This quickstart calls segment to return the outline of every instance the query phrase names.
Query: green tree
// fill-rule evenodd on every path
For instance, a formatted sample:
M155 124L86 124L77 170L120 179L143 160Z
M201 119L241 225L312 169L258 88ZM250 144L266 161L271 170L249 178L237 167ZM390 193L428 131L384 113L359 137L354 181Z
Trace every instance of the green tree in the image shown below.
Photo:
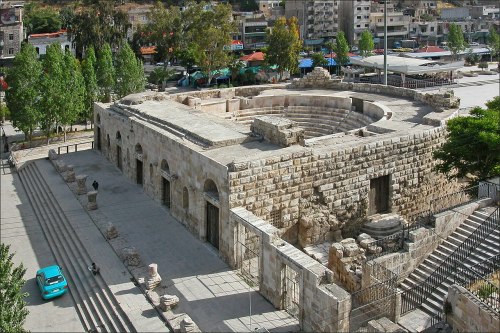
M241 1L240 2L240 10L243 11L248 12L255 11L259 10L259 7L255 0L243 0Z
M161 2L157 2L148 15L149 23L144 27L144 31L140 31L144 37L143 45L152 44L156 46L156 52L155 59L158 61L162 61L166 62L170 61L173 55L173 52L179 48L181 35L182 23L181 12L179 7L173 6L166 8Z
M75 44L77 55L80 59L84 53L85 49L92 45L97 49L101 49L106 43L110 44L113 48L119 47L126 37L127 30L130 26L127 13L116 8L112 1L102 0L93 0L88 2L88 5L82 7L75 16L74 20L70 24L69 34Z
M145 85L145 79L142 62L136 58L134 53L128 43L124 43L121 48L116 57L116 93L119 98L123 97L129 94L144 91Z
M316 53L314 53L311 58L312 58L312 64L313 68L316 67L323 67L329 65L328 60L326 60L323 54L324 53L318 52Z
M450 23L449 27L449 31L447 41L448 43L448 47L454 58L458 58L458 53L466 49L466 43L463 35L462 28L454 23Z
M298 72L299 54L301 47L298 31L297 19L293 16L288 23L284 17L280 17L276 21L273 29L267 31L266 39L268 46L266 52L266 62L270 65L277 65L280 78L282 78L285 70L289 71L292 74Z
M193 43L194 51L198 65L208 77L207 84L210 83L215 71L227 67L231 60L230 52L228 47L231 43L232 35L236 29L232 16L232 10L230 4L218 4L210 10L202 10L194 14L193 29L188 37ZM201 8L205 4L202 1Z
M24 17L23 18L24 24L27 28L28 34L45 33L56 32L60 30L61 26L61 21L58 12L53 9L49 7L42 8L42 7L35 5L29 6Z
M42 68L41 64L38 60L34 46L26 43L22 45L20 52L16 54L12 69L8 71L6 79L9 86L5 93L6 102L11 114L14 126L23 131L30 142L32 138L33 132L41 119L42 115L39 108L39 101L41 93L40 88L40 80L42 73Z
M492 60L494 56L499 56L500 52L500 36L497 32L494 27L492 27L489 32L488 39L488 44L487 44L490 51L490 60Z
M60 18L62 28L69 29L71 29L74 21L76 17L75 9L71 6L64 6L59 12L59 20Z
M471 182L482 180L500 175L500 133L499 129L500 119L500 97L495 97L494 99L486 103L487 109L476 107L470 112L471 116L454 118L448 121L447 125L448 135L447 140L442 147L433 153L434 158L438 160L435 169L439 172L447 175L449 179L466 177L471 178Z
M359 43L359 48L361 56L365 57L370 55L372 50L374 49L374 43L372 34L368 30L364 30L361 35L361 37Z
M29 312L26 308L26 303L24 299L29 295L21 290L25 283L24 276L26 269L21 265L14 267L12 259L14 254L10 253L10 246L0 242L0 332L28 332L23 327L26 318Z
M82 73L80 64L73 54L68 49L64 56L64 60L63 83L66 88L65 93L64 91L65 97L63 103L63 111L58 120L64 125L64 141L66 141L66 135L67 125L74 124L78 117L83 111L85 107L85 94L86 92L84 79Z
M339 31L336 38L335 49L336 56L335 59L339 67L341 66L345 66L349 61L348 53L350 48L344 33L343 31Z
M40 104L40 108L42 112L42 123L47 139L47 145L50 141L50 136L54 125L57 125L63 116L66 105L65 99L67 99L64 72L64 55L60 43L53 43L47 47L46 54L42 64L43 64L43 72L40 85L43 92L41 95Z
M84 80L85 90L85 103L83 111L83 116L86 120L90 120L92 125L93 115L93 110L94 102L98 100L99 89L98 88L96 74L96 59L94 49L92 46L87 49L84 59L82 63L82 75Z
M106 43L99 52L97 63L97 69L96 73L100 94L100 100L107 103L111 102L111 96L114 89L115 79L115 73L110 45Z
M164 67L156 67L149 75L147 81L150 83L157 85L161 85L163 81L166 81L175 76L175 70L173 69L168 69Z

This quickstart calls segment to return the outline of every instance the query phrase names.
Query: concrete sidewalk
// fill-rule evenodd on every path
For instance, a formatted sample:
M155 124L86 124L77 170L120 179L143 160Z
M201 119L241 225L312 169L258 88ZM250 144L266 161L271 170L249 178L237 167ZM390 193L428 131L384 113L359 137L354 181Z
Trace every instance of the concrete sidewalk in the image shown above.
M94 150L77 152L59 156L67 165L73 164L76 175L83 174L88 175L87 184L89 189L93 180L99 181L98 210L88 212L95 224L101 228L111 222L118 230L120 239L110 241L118 255L125 247L135 247L139 253L143 266L131 272L136 276L146 271L147 265L154 263L158 264L158 271L162 279L162 287L157 293L176 295L180 300L179 305L174 309L174 313L187 313L203 332L232 332L252 331L263 326L272 332L299 331L298 321L283 311L278 311L256 291L251 289L244 281L219 258L216 250L209 245L197 239L179 222L172 217L166 208L155 202L143 192L142 187L129 181L118 169ZM74 200L75 195L67 187L58 186L50 187L58 199L64 202ZM106 258L97 257L95 262L118 275L123 275L122 268L116 267ZM46 169L50 181L59 184L63 179L58 180L49 175L56 172ZM79 199L82 204L86 203L86 197L81 195ZM89 238L88 246L93 246L93 241ZM68 206L69 211L78 209ZM130 309L136 308L131 304Z

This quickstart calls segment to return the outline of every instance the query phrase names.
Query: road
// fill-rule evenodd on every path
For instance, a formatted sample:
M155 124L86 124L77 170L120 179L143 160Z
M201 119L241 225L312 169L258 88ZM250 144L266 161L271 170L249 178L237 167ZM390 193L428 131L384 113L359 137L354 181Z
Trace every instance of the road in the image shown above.
M33 332L80 332L84 331L74 306L71 296L67 294L55 299L47 301L42 300L35 281L36 270L41 267L54 264L55 260L53 255L25 194L22 189L17 173L12 173L7 164L6 156L2 149L1 160L1 171L0 180L1 188L0 229L0 239L2 243L11 244L11 252L15 253L13 260L16 266L22 263L26 269L24 290L30 295L26 298L27 307L29 311L24 328Z

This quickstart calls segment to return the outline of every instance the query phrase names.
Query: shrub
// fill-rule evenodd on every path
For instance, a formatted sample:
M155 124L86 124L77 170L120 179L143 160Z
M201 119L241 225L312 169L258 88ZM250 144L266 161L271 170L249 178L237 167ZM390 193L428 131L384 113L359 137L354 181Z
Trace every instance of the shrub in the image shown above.
M480 63L479 63L478 67L482 69L488 69L488 64L486 62L482 62Z

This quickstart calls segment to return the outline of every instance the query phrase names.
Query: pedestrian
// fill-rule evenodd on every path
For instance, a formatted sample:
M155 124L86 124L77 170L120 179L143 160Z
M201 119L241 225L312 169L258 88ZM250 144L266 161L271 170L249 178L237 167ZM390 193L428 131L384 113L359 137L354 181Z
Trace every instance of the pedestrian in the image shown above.
M98 190L98 186L99 186L98 182L94 180L92 184L92 186L96 192Z
M96 274L100 273L100 269L94 262L90 265L92 266L90 267L93 274L94 275L98 275Z
M9 152L9 145L7 141L4 143L4 151L5 153Z

